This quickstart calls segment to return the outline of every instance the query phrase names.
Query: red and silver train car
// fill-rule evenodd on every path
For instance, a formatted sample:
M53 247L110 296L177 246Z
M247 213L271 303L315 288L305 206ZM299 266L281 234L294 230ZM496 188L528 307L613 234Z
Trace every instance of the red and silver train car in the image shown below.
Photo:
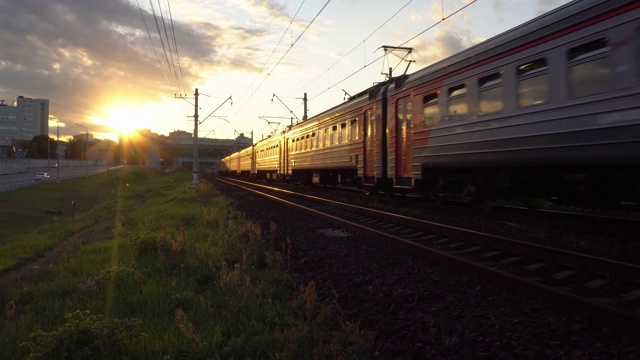
M583 1L570 3L511 30L417 72L390 88L388 94L388 174L396 186L417 187L431 194L473 198L483 193L511 189L523 189L562 194L626 192L616 195L637 197L639 192L640 138L640 3L636 1Z
M409 75L403 75L366 90L343 103L266 140L249 149L259 165L251 175L271 174L265 177L328 184L353 184L374 188L416 191L429 195L451 198L474 199L488 194L521 192L561 196L602 195L616 200L639 199L640 192L640 1L581 0L572 2L495 37ZM254 154L258 148L266 155Z

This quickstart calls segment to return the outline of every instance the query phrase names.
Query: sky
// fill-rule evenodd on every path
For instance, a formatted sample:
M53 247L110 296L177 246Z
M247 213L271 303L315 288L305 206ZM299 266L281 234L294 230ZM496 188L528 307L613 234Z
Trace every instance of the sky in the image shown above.
M85 133L84 126L98 138L117 140L118 133L144 128L165 136L176 130L194 132L195 92L198 88L199 137L231 139L242 133L257 141L303 118L303 95L307 93L308 117L313 116L343 102L346 94L355 94L385 79L389 67L395 68L394 75L400 75L408 67L410 73L530 20L567 2L562 0L293 0L0 0L0 98L10 104L19 96L50 100L50 135L55 137L57 127L62 137ZM411 47L412 52L395 51L386 55L382 46Z

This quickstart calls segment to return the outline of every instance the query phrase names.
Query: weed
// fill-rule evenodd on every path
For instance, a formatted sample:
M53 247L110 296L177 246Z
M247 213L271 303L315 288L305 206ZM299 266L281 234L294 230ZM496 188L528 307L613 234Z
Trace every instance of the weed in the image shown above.
M14 301L11 301L5 305L5 315L7 319L11 319L15 314L16 306Z
M313 279L302 291L302 295L304 302L304 306L305 312L308 318L312 318L316 308L317 300L316 283Z
M352 323L348 322L343 325L343 330L349 341L353 344L354 348L358 348L366 350L373 350L375 343L376 333L371 331L362 330L359 323Z
M189 320L185 312L180 308L178 308L175 313L174 320L176 324L180 331L196 344L200 343L199 342L199 337L196 331L195 327Z

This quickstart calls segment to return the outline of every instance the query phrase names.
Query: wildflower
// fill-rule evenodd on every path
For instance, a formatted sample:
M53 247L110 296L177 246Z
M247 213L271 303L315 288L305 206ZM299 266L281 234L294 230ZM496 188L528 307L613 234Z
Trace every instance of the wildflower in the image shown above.
M5 305L5 314L8 319L12 318L15 314L15 312L16 306L14 301L12 301Z

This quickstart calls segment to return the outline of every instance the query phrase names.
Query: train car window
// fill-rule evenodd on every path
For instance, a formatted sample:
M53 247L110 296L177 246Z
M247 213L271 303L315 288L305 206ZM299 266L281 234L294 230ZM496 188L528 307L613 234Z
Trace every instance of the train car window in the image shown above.
M484 115L502 112L504 106L502 80L502 73L494 73L483 77L478 80L478 86L479 92L478 96L479 106L479 115Z
M519 106L523 107L539 105L547 102L549 91L548 68L546 59L542 58L520 65L517 70L517 80L518 102Z
M334 125L332 128L332 132L330 141L330 145L336 144L337 138L337 126Z
M568 57L570 93L572 97L581 97L606 92L610 87L612 77L609 59L609 46L606 39L602 38L571 48L568 53Z
M467 89L466 85L462 84L449 88L448 93L449 97L448 104L448 121L454 121L463 120L467 118L468 112L468 106L466 97Z
M350 121L350 128L349 132L350 136L350 141L353 141L358 140L358 120L356 119L354 119Z
M409 99L406 104L406 125L408 130L412 128L412 118L413 112L412 105L412 101L413 100Z
M338 143L342 143L347 141L348 137L347 136L347 127L346 123L342 123L341 125L340 123L340 130L338 136Z
M310 149L310 136L308 133L305 138L304 145L304 150L306 150Z
M423 122L425 126L434 125L439 123L440 119L438 100L439 95L438 92L424 96L423 101Z
M316 134L314 131L311 135L311 138L310 149L314 149L317 147L316 140L317 142Z

